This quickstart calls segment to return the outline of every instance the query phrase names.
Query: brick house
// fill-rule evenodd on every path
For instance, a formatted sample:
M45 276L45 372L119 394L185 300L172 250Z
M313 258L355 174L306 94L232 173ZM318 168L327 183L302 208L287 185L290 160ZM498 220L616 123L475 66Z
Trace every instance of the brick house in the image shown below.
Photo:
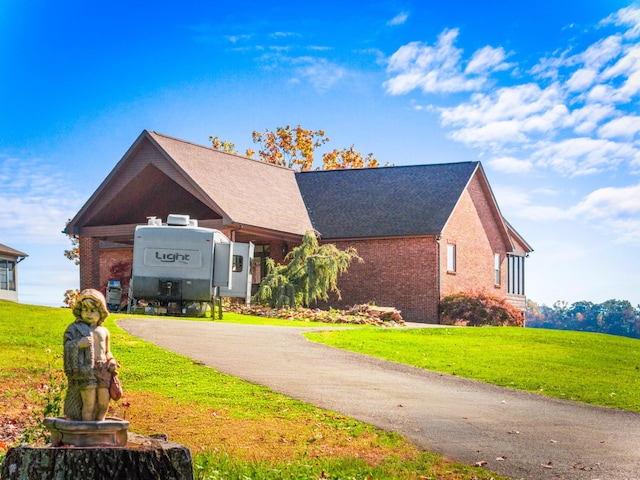
M17 264L29 255L0 243L0 300L18 301L18 269Z
M255 243L254 283L258 284L265 271L264 258L270 257L279 262L310 228L320 233L321 241L334 243L341 248L353 245L365 262L352 264L348 273L340 279L342 301L332 298L329 305L337 307L370 302L398 308L406 320L437 323L439 299L449 293L462 290L483 289L505 298L520 308L525 307L524 260L532 248L502 217L480 162L470 162L349 170L299 172L216 150L145 130L67 226L66 233L78 235L80 242L80 287L104 289L116 264L125 265L131 262L134 227L152 216L164 219L171 213L188 214L199 221L199 225L220 230L233 240Z

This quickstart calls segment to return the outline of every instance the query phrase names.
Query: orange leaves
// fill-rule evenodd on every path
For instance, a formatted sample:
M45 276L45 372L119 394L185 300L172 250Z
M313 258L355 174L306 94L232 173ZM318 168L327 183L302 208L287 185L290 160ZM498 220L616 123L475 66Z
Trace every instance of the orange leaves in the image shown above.
M253 131L253 141L260 144L262 148L258 153L262 161L304 171L313 169L314 151L329 141L324 130L303 129L300 125L292 129L289 125L285 127L279 127L273 132L267 129L264 133ZM352 146L347 149L334 149L322 155L322 169L326 170L356 168L369 168L378 167L379 163L370 152L365 158Z
M219 140L219 136L209 136L209 140L210 140L214 149L230 153L238 154L235 150L235 144L231 142L224 140Z
M253 131L252 136L253 142L260 145L260 150L246 149L247 158L253 158L257 152L260 161L301 171L312 170L316 151L330 140L323 130L304 129L299 125L293 128L288 125L284 127L278 127L273 131L267 129L263 132ZM322 155L322 165L320 169L326 170L360 168L374 168L379 166L378 160L370 153L364 156L352 146L347 149L334 149ZM214 149L234 153L235 144L226 141L222 141L216 136L209 136L210 140Z
M374 158L372 153L370 153L365 157L359 152L354 149L354 144L348 149L335 149L323 155L323 164L325 170L357 168L374 168L379 166L379 162Z
M323 130L316 131L303 128L299 125L293 129L288 125L285 127L277 127L275 132L266 129L264 133L253 131L253 142L261 145L261 148L258 152L260 159L265 162L301 170L311 170L314 159L314 151L329 140L325 135Z

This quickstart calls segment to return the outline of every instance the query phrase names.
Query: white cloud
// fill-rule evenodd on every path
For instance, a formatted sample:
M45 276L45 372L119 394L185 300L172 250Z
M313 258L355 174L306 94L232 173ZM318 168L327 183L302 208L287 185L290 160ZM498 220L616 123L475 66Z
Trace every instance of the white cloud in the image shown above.
M526 138L522 131L520 123L515 121L496 121L491 123L478 125L473 127L461 128L451 133L449 137L455 140L472 146L490 149L499 152L506 143L521 143L525 142Z
M568 66L583 65L590 70L598 71L602 69L621 54L623 48L621 35L613 35L598 41L589 47L583 52L569 57L565 62Z
M578 92L583 91L592 85L595 81L597 77L597 71L593 69L586 68L582 68L573 73L569 79L566 84L569 91Z
M474 53L465 70L465 74L481 74L493 71L505 70L511 67L504 62L506 55L504 50L502 47L496 48L489 46L485 46Z
M593 220L598 228L606 232L613 237L616 243L625 244L640 244L640 184L624 187L607 187L596 190L589 194L580 202L569 210L571 214Z
M554 131L569 124L570 120L569 112L563 101L559 88L554 83L543 90L536 84L531 83L513 87L500 89L490 94L474 94L469 102L452 107L440 109L441 125L458 127L451 134L451 138L467 144L496 151L513 144L526 145L535 141L540 134Z
M619 118L610 121L599 128L598 133L600 137L611 139L613 138L632 139L640 132L640 117L634 115L630 115Z
M573 45L554 56L541 60L531 73L538 75L537 80L489 91L474 91L467 100L447 108L431 104L431 109L439 113L441 125L450 129L449 138L485 151L498 159L494 165L505 170L523 168L533 165L537 168L549 169L564 176L584 176L618 168L623 165L635 168L640 164L640 148L634 144L640 130L640 118L635 115L634 101L640 93L640 44L629 43L627 36L617 33L596 41L579 52ZM452 60L450 79L466 80L473 77L465 73L484 73L482 65L489 71L506 66L502 48L486 47L475 52L464 73L454 69L461 64L462 51L454 46L458 30L444 31L437 45L432 48L415 42L400 49L392 56L388 70L402 72L384 85L393 93L405 93L418 87L427 92L435 91L444 84L437 60L438 52L450 51ZM617 24L635 25L637 9L618 11ZM505 158L518 158L527 163L506 163ZM486 86L486 76L477 84L484 90Z
M347 72L345 68L322 58L306 57L298 57L289 61L296 66L294 70L295 76L294 81L302 78L312 85L316 90L322 92L331 88L345 76Z
M619 219L611 220L607 225L608 230L612 232L616 238L616 243L623 244L640 244L640 219L636 218L629 218L625 219Z
M624 26L631 27L625 33L625 37L629 39L634 39L640 37L640 9L634 5L628 6L630 7L623 8L609 16L600 22L600 26L613 24L619 26Z
M11 246L12 242L22 244L40 243L44 237L52 243L63 244L69 240L61 233L68 218L76 213L81 205L81 200L74 190L71 180L56 172L51 171L41 161L30 159L19 159L0 155L0 178L4 187L0 192L0 223L3 227L3 236L0 242Z
M301 35L297 33L293 32L288 32L276 31L278 32L273 32L270 36L275 39L284 38L296 37L300 37Z
M520 218L532 221L560 221L581 220L589 222L596 228L614 236L617 243L640 243L640 184L627 187L607 187L593 191L576 204L565 208L555 205L544 205L545 199L558 193L553 190L539 190L525 191L512 186L494 185L494 191L501 209L512 218Z
M389 78L384 84L387 93L398 95L420 90L425 93L469 93L467 98L449 105L433 100L426 107L415 107L439 113L440 124L448 130L450 139L479 149L490 168L501 174L532 175L548 184L555 182L572 191L563 191L563 198L583 198L563 207L556 197L549 199L550 190L531 189L495 188L500 205L510 216L535 221L585 221L621 242L640 243L640 185L620 188L606 185L611 179L640 174L640 115L636 114L640 90L640 8L632 6L620 10L601 22L600 27L613 25L614 29L600 30L602 38L585 45L578 43L587 37L575 37L571 44L539 61L532 69L518 77L511 76L511 85L491 90L490 73L510 68L505 51L501 46L488 46L471 53L469 58L456 44L460 32L456 29L443 31L434 46L415 41L402 46L389 59L387 70ZM589 181L590 193L582 193L589 175L605 187L594 189L593 179Z
M469 126L486 124L499 121L524 120L548 111L562 104L562 99L557 85L553 84L542 90L538 84L528 83L514 87L499 89L489 94L475 94L471 97L471 101L454 107L441 109L441 117L443 125L460 125Z
M238 43L238 42L251 39L252 36L247 34L242 34L238 35L230 35L225 37L228 41L234 44Z
M387 92L393 95L405 94L418 88L425 93L446 93L476 91L483 87L488 81L488 75L495 71L503 70L511 67L504 63L505 54L502 48L485 47L475 52L467 66L467 70L463 70L462 51L454 45L459 33L459 29L449 29L442 32L434 46L427 45L420 42L412 42L401 47L391 56L388 63L387 72L394 75L384 83Z
M397 15L387 22L388 27L389 26L395 26L404 24L408 19L410 14L406 12L402 12Z
M623 56L618 59L615 63L604 70L601 75L602 81L606 81L611 82L615 80L620 80L623 84L619 87L609 85L610 96L612 101L621 102L629 101L632 97L640 91L640 47L636 45L626 48Z
M511 157L497 157L489 160L488 165L497 170L505 173L522 174L529 173L533 168L533 163L529 160L522 160Z
M562 175L577 176L592 174L613 168L625 161L630 162L635 161L640 158L640 152L632 145L614 142L602 139L594 139L586 137L579 137L553 142L540 142L532 156L538 166L549 167Z
M612 117L615 113L615 108L612 106L595 103L579 108L572 110L569 116L568 123L572 126L575 133L582 136L587 135L593 132L603 120Z
M503 213L509 218L518 218L533 221L555 221L568 220L575 216L575 212L569 210L556 205L544 205L543 202L546 197L556 197L556 192L551 189L524 190L510 185L506 186L500 184L492 186L498 203Z
M599 189L591 193L581 202L571 209L575 212L592 218L598 218L628 216L640 215L640 184L632 186L616 188L614 187L607 187Z

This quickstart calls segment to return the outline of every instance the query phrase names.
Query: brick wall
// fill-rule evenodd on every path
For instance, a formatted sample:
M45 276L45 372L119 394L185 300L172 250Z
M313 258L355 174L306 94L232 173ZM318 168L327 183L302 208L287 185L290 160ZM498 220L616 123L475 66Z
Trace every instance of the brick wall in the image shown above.
M100 252L100 278L99 283L101 292L105 290L109 280L120 280L124 293L128 292L131 270L131 266L133 258L133 250L131 246L127 248L103 248ZM112 267L121 262L128 264L128 268L122 279L112 277L111 273Z
M432 237L366 240L342 242L334 242L340 250L354 246L365 263L352 262L347 273L339 279L338 285L343 299L339 300L333 295L328 303L337 309L352 305L373 302L381 306L395 307L400 310L404 320L434 323L438 323L438 305L439 301L437 277L437 244Z
M100 276L99 239L91 237L80 237L80 241L79 245L80 249L80 289L82 290L90 288L100 289Z
M459 291L466 291L483 289L492 294L506 297L506 249L496 220L477 177L474 177L469 186L462 196L443 232L441 240L441 267L442 271L441 290L443 296ZM456 273L447 272L447 243L455 244L456 254ZM495 285L494 272L494 253L499 253L501 257L501 280L499 285Z

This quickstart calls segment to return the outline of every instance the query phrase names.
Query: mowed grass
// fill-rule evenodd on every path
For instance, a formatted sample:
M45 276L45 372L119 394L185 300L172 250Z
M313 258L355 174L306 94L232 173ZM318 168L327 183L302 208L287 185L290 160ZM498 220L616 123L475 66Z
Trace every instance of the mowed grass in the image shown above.
M640 412L640 340L593 333L508 327L454 328L397 329L360 329L306 333L308 339L336 347L430 370L459 376L506 387L539 393L548 396L632 411Z
M112 315L105 324L111 333L112 351L121 365L120 376L125 392L124 396L113 408L111 414L130 420L132 431L143 434L164 433L172 440L188 446L194 456L194 468L197 479L315 479L322 478L345 479L441 479L448 480L504 478L487 471L453 462L438 455L420 450L395 433L384 431L335 412L326 411L275 393L266 388L225 375L182 356L176 355L129 335L117 326L118 315ZM66 309L31 306L0 301L0 427L33 423L52 384L66 382L62 373L62 337L67 326L74 320L70 310ZM0 463L5 445L0 441ZM246 321L266 321L258 317Z

